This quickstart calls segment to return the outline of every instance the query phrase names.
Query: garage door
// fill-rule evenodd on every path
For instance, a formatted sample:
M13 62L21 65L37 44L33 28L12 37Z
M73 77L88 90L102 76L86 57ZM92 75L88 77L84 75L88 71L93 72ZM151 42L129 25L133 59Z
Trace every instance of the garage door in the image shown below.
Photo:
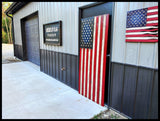
M38 22L38 16L35 16L25 21L25 35L26 41L27 57L28 61L29 61L37 65L40 65L40 60L39 45L40 47L39 42L39 37Z

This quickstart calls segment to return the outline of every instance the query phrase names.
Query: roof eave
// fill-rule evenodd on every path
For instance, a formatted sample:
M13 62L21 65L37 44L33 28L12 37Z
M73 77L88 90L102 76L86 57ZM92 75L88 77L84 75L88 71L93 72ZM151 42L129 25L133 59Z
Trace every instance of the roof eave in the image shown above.
M7 14L13 14L26 5L28 2L13 2L10 6L5 12Z

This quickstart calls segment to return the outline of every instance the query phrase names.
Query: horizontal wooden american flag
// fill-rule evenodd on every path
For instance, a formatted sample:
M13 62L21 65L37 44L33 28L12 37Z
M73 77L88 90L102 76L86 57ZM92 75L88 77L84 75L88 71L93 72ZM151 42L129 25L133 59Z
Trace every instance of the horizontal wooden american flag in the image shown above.
M105 15L96 16L94 17L93 30L93 47L91 48L85 47L84 43L89 46L91 46L87 44L90 43L88 36L90 37L90 34L88 34L87 33L92 32L88 29L83 31L85 33L84 36L84 41L80 42L83 44L81 45L80 46L80 50L79 69L79 93L97 103L103 106L104 106L104 99L105 83L106 63L107 46L108 34L109 18L109 14L105 14ZM86 26L86 28L91 28L92 24ZM81 31L81 36L83 37L82 33ZM87 36L85 38L86 33L87 34ZM84 29L82 26L81 29Z
M126 42L158 42L158 6L152 6L154 7L150 7L142 9L131 11L130 10L127 14L127 19L126 38Z

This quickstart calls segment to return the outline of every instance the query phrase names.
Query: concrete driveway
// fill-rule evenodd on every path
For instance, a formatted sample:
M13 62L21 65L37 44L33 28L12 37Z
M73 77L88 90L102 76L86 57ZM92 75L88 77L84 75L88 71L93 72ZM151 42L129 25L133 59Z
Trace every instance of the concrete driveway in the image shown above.
M89 119L93 117L95 115L107 109L106 107L103 107L82 96L75 90L71 88L51 77L39 71L39 67L27 61L23 62L19 62L6 64L2 64L2 119Z

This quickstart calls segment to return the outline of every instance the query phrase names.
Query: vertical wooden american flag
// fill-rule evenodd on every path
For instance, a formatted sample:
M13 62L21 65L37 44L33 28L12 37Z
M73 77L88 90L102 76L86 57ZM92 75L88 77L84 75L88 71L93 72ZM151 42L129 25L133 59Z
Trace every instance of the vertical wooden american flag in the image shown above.
M108 34L109 18L109 14L106 14L102 15L93 17L93 20L91 19L86 19L82 20L81 25L82 23L81 30L80 50L79 69L79 93L97 103L103 106L104 106L104 100L105 82L106 62L107 46ZM90 22L93 21L93 23L93 24L88 23ZM93 38L92 36L93 34Z

